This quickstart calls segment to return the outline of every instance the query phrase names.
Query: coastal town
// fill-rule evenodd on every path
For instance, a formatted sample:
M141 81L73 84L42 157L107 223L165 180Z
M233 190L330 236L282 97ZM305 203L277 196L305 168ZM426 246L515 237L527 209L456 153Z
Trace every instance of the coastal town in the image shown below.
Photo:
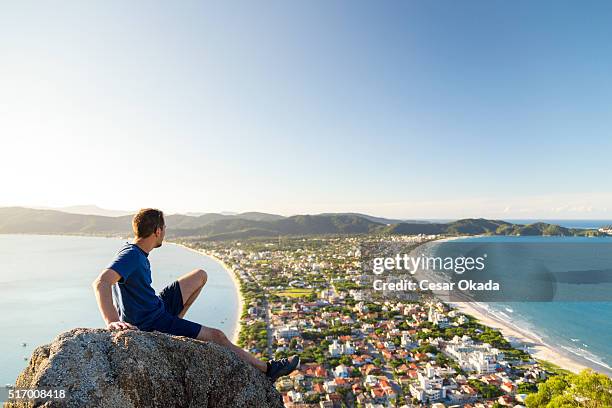
M182 243L217 259L238 279L244 304L240 324L239 345L264 359L300 354L301 364L299 369L276 383L287 407L358 407L371 408L394 407L523 407L528 394L537 391L537 385L555 373L555 366L535 360L524 350L513 348L500 332L483 325L474 318L426 295L416 301L374 297L367 289L361 266L363 259L361 250L371 236L320 237L264 239L248 241L187 241ZM439 237L434 236L417 235L393 238L413 246Z

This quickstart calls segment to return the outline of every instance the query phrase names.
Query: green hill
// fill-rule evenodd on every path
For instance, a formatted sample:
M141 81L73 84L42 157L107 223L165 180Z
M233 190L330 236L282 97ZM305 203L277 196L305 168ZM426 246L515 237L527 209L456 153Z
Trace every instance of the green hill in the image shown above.
M266 231L263 236L274 235L304 235L337 234L352 234L367 233L379 231L383 225L357 216L343 215L298 215L271 221L258 221L234 218L230 219L217 220L197 229L181 229L172 231L173 236L216 236L230 234L235 237L241 230L245 236L254 236L252 231Z
M393 234L439 234L462 235L496 234L499 229L505 229L514 225L505 221L481 219L463 219L447 223L432 223L428 224L412 223L401 223L389 226L386 231Z
M437 234L460 235L511 235L534 236L573 236L577 235L592 236L599 236L603 234L596 230L567 228L552 224L540 222L525 225L521 224L514 224L500 220L489 220L480 218L478 219L463 219L447 223L433 223L427 224L401 223L388 226L384 231L390 234Z
M168 238L187 237L201 237L211 239L239 239L283 235L365 234L370 233L399 235L400 234L491 235L550 235L561 236L582 235L597 236L602 234L596 230L572 229L540 222L526 225L510 223L502 220L472 219L463 219L447 223L401 222L390 224L388 219L349 213L333 213L313 215L296 215L291 217L255 212L230 215L211 213L194 216L175 214L166 216L167 234ZM0 233L63 234L114 235L131 236L131 215L115 217L66 213L54 210L40 210L18 207L0 208Z
M111 217L92 215L74 214L53 210L40 210L18 207L8 207L4 208L0 208L0 233L23 233L46 234L86 234L99 235L122 234L131 233L131 216Z

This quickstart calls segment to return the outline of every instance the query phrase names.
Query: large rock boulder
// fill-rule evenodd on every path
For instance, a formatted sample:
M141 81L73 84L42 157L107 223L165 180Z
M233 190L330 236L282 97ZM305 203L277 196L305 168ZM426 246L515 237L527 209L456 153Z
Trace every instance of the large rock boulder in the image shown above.
M30 406L53 407L221 407L283 407L282 398L264 374L242 361L232 352L215 344L186 338L139 331L110 331L102 329L74 329L60 335L50 344L34 349L29 365L19 376L16 382L16 388L65 388L69 393L66 401L19 402L8 405L14 407Z

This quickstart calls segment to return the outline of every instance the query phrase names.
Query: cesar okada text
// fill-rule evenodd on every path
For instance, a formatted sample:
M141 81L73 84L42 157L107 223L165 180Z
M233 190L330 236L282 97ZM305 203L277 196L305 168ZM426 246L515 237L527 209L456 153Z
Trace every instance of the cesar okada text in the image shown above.
M480 257L434 257L422 255L416 257L405 254L398 254L393 257L378 257L373 259L372 266L372 272L377 276L389 271L405 271L413 275L419 270L442 271L451 271L460 275L467 271L481 271L485 269L486 254ZM457 289L463 291L500 291L499 283L489 280L485 282L463 279L456 282L434 282L427 279L420 280L418 283L404 279L392 283L377 278L373 283L374 290L382 291L387 290L412 291L416 290L449 291Z

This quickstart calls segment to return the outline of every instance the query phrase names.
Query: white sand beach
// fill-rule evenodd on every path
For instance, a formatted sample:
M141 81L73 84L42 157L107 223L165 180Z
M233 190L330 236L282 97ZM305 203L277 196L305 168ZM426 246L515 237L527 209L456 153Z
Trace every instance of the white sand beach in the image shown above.
M475 303L469 302L450 303L462 312L473 316L479 320L483 325L500 330L504 336L514 347L519 348L527 347L527 350L534 358L548 361L560 367L576 373L588 367L565 354L556 350L551 346L545 343L536 334L511 324L500 319L482 307Z
M527 350L535 359L545 360L554 364L564 369L577 373L586 368L593 368L597 371L601 371L601 367L593 367L579 361L568 352L559 351L552 346L545 343L537 334L506 321L491 313L484 307L480 306L475 302L458 302L454 303L449 303L464 313L471 315L478 319L483 325L500 330L503 335L514 347L522 349L527 346ZM485 235L477 235L475 236L466 236L446 237L435 241L437 242L445 242L469 238L481 237Z
M228 274L232 280L238 300L238 307L236 312L236 316L235 323L233 330L230 336L228 336L230 340L234 343L238 341L240 330L240 323L242 312L244 305L244 301L240 292L240 283L231 268L220 259L217 257L184 245L183 244L173 243L174 244L182 247L193 252L210 257L220 264L223 268Z
M234 286L239 303L237 310L236 317L236 322L230 339L233 343L237 343L239 336L241 326L240 325L241 317L244 306L244 300L240 292L240 283L238 279L232 269L219 258L209 254L205 254L220 263L230 276L234 284Z

